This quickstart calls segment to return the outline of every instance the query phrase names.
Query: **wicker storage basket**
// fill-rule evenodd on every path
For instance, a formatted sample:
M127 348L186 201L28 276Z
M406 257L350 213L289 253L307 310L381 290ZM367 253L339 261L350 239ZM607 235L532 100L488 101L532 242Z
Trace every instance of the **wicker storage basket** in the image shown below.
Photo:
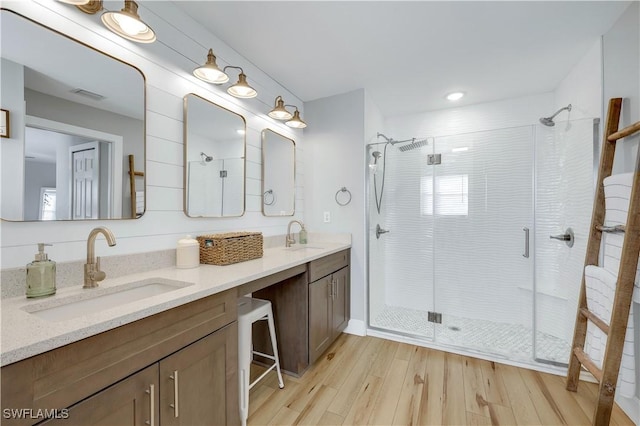
M230 233L197 236L200 249L200 264L226 265L263 257L263 237L261 232L232 232Z

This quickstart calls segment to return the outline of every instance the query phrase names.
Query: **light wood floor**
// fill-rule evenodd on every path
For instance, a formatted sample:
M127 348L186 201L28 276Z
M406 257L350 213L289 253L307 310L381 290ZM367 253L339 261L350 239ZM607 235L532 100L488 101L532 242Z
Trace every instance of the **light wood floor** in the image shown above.
M564 378L477 359L372 337L362 337L343 334L325 354L300 379L285 375L285 389L279 390L274 372L251 389L249 425L476 425L589 425L595 405L597 385L581 381L577 394L564 389ZM633 425L631 421L616 405L611 421L611 425ZM256 367L252 374L257 374L261 367Z

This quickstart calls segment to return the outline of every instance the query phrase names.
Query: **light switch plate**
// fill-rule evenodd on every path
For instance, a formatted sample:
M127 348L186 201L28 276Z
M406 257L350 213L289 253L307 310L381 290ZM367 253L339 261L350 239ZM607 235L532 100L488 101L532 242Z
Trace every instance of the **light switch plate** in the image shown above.
M331 221L331 216L329 211L325 211L324 214L324 219L323 217L324 223L330 223Z

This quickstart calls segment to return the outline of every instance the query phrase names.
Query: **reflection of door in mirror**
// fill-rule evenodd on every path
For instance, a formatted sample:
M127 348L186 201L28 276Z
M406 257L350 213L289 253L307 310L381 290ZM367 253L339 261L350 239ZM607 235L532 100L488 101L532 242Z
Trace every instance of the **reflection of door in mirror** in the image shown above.
M0 53L2 107L11 113L12 128L11 137L3 140L0 150L1 196L0 203L1 217L6 220L54 220L131 218L131 197L125 165L129 154L134 155L143 168L145 163L145 92L143 75L135 68L8 10L1 10L0 38L2 42ZM72 157L69 147L81 143L96 142L96 178L90 186L82 186L80 178L72 185ZM46 213L42 210L41 188L55 188L56 209L45 203ZM53 192L46 191L47 201L52 200ZM76 163L90 165L89 159ZM34 144L35 139L41 139L36 148ZM69 63L69 58L73 58L73 67Z
M194 94L189 94L184 98L185 112L185 213L191 217L223 217L240 216L244 213L245 185L245 141L244 137L245 123L241 116L212 103Z
M294 214L295 208L295 142L269 129L265 129L262 133L263 192L262 211L265 216L290 216Z

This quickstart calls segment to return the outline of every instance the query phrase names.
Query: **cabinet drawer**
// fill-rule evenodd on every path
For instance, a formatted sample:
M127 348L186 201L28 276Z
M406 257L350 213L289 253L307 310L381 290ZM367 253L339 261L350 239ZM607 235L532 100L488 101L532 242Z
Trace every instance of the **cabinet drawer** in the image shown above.
M349 249L309 262L309 282L313 282L342 268L349 265L350 257L350 250Z

